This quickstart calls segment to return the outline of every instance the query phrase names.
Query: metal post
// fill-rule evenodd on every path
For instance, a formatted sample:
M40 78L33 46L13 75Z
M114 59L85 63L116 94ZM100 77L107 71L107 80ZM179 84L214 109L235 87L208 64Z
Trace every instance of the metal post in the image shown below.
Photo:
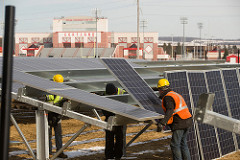
M13 6L6 6L5 19L5 24L4 41L3 60L2 79L1 106L1 117L0 122L1 120L0 127L0 159L3 160L7 160L8 158L9 138L10 115L11 101L12 79L12 69L13 61L14 41L14 32L15 12L15 7Z
M144 45L144 28L147 26L145 25L147 21L144 19L144 20L140 22L142 22L143 34L143 46L142 55L144 56L141 56L145 59Z
M126 154L126 136L127 138L126 133L127 129L127 125L123 125L123 141L124 139L123 146L123 154L126 158L127 155Z
M48 127L48 123L46 115L44 110L38 110L34 113L36 113L36 120L37 144L37 159L42 160L49 158L49 144Z
M129 145L130 147L131 142L132 144L134 140L135 140L145 131L153 124L153 121L150 121L139 133L128 142L128 144L126 144L126 149Z
M19 127L17 123L12 114L10 114L11 121L15 127L18 132L24 143L27 147L34 160L38 159L35 157L37 156L35 156L33 151L27 140L22 132Z
M139 59L139 0L137 0L137 59Z
M84 126L75 134L74 135L69 141L65 144L64 145L60 150L59 149L55 155L53 155L53 157L49 160L55 160L53 159L57 158L58 155L63 152L64 149L66 148L79 136L86 128L92 126L89 124L84 124Z
M96 25L96 40L95 42L95 37L93 37L94 39L94 54L95 58L98 58L98 38L97 34L98 30L97 28L98 24L97 26L98 20L98 16L99 16L98 12L99 12L98 8L96 8L92 10L92 12L95 16L96 22L95 21ZM95 53L96 51L96 55Z

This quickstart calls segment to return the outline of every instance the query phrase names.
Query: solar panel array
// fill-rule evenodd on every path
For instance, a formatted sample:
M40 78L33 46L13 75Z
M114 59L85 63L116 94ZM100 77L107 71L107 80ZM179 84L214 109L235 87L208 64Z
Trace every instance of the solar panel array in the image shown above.
M206 72L206 76L209 90L209 92L215 93L215 97L213 105L213 111L226 116L229 116L226 99L224 90L220 71L219 70L217 71L210 71ZM218 128L217 131L217 133L219 141L222 154L223 155L227 154L234 151L235 149L233 137L232 133L222 129Z
M195 130L197 135L200 137L199 144L200 152L202 156L205 159L213 159L221 156L218 147L216 134L215 129L214 127L209 125L195 122L197 130ZM203 73L188 72L189 81L191 93L193 103L192 104L192 108L193 108L197 107L197 103L199 99L199 96L203 93L207 93L207 88L204 73L202 72Z
M171 88L175 91L183 95L191 112L197 105L198 99L201 94L209 92L215 93L215 97L213 105L213 111L218 113L238 119L240 119L240 111L239 106L240 102L239 98L240 92L239 80L238 76L239 74L239 70L233 69L227 69L223 70L199 71L178 71L166 72L165 75L168 79L170 83ZM188 139L188 143L192 159L203 159L207 160L214 159L235 151L239 148L240 137L230 132L205 124L199 123L195 121L189 132Z
M131 94L136 101L142 108L162 114L164 114L164 113L161 107L161 101L153 91L151 87L143 80L133 68L125 59L102 59L103 62L111 73L112 73L122 86L126 89L129 94Z
M36 76L21 72L15 70L13 73L13 81L23 85L27 86L56 95L58 95L71 100L91 106L118 114L138 121L142 121L156 119L160 118L161 115L155 112L149 111L144 110L138 107L133 106L128 104L113 100L104 98L100 96L93 94L87 92L73 87L68 86L64 84L58 83L45 79Z
M182 95L184 99L185 100L190 112L192 113L192 111L189 93L189 88L188 84L186 71L182 71L180 72L166 72L166 79L167 77L169 81L172 89L176 92ZM191 155L191 159L198 160L196 159L200 159L199 150L199 148L197 142L197 136L195 132L195 125L193 125L189 130L188 136L187 138L189 149Z
M226 70L222 70L223 77L226 89L226 93L228 98L228 101L230 109L230 113L232 117L236 119L240 119L240 98L239 100L240 90L238 74L238 70L234 69L228 69ZM237 140L238 148L240 148L240 135L236 135Z

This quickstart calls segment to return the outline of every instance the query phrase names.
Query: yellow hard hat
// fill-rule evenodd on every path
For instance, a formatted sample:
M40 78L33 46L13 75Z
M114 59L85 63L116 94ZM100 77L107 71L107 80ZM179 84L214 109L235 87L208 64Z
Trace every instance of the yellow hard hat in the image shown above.
M168 86L170 85L169 81L166 79L160 79L158 82L157 88Z
M57 74L53 76L53 81L55 82L62 83L64 80L63 76L61 74Z

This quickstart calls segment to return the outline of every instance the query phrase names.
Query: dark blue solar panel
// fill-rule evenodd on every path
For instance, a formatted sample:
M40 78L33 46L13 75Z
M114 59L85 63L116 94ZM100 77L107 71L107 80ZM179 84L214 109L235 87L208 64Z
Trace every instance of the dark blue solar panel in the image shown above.
M167 71L166 76L169 81L171 89L176 92L182 95L186 102L188 107L191 106L189 93L188 84L186 73L185 71L181 72L168 72ZM200 159L199 151L197 142L197 138L195 130L195 126L193 125L189 130L187 140L191 157L192 160L196 160ZM190 112L192 112L192 111L191 107L189 107Z
M126 89L128 93L132 95L135 100L137 101L140 106L148 110L160 113L160 114L164 114L164 113L161 106L161 101L149 86L138 74L132 67L125 59L102 59L102 60L112 74L118 79L120 84Z
M233 118L240 120L240 99L239 97L240 93L240 89L237 74L236 69L231 69L233 70L222 70L224 80L226 88L228 98L229 102L230 110ZM238 148L240 148L240 137L237 133L236 136L238 144Z
M228 111L225 95L223 85L220 71L208 71L210 72L206 72L206 76L209 90L209 92L215 93L215 97L213 105L213 111L223 115L229 116ZM221 129L218 128L217 131L221 149L222 153L222 155L228 154L229 153L235 151L233 136L231 132Z
M200 142L202 154L204 158L204 159L208 160L220 157L219 149L218 148L217 139L214 127L206 124L198 123L196 121L198 128L198 133L200 137ZM204 74L203 72L199 73L193 72L189 72L188 74L189 82L191 90L192 98L194 106L195 107L197 107L198 99L199 101L199 96L203 93L207 93L207 91L205 79Z

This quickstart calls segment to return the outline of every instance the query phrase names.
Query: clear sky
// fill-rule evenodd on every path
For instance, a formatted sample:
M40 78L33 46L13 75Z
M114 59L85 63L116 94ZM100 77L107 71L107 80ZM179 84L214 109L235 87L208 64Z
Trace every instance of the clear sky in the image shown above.
M200 37L200 30L197 24L199 23L203 23L203 27L201 31L202 38L213 39L219 38L228 39L240 39L240 0L140 0L140 21L147 20L147 27L144 27L144 32L158 32L160 36L183 36L183 26L180 21L180 17L187 17L189 23L185 25L185 36L192 37ZM3 22L3 5L14 5L16 8L16 15L17 23L15 32L51 32L51 25L54 17L67 16L93 16L92 10L97 7L101 12L101 16L107 17L109 20L109 31L120 32L137 32L137 0L0 0L1 10L0 22ZM143 27L140 26L140 31L143 32ZM2 31L1 29L0 35L2 35Z

